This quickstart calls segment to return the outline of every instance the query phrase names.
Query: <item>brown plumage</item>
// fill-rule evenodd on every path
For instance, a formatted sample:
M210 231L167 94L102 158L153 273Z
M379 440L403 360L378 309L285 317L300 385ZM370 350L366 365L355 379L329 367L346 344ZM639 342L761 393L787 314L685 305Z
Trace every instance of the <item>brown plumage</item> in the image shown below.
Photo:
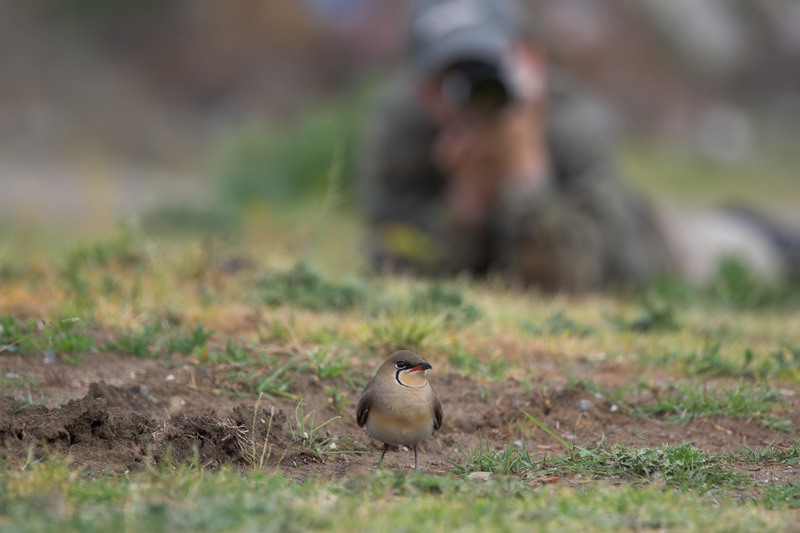
M359 427L363 427L369 435L383 442L383 449L379 463L379 469L389 445L404 445L413 447L415 458L415 471L418 467L417 445L441 427L443 415L441 404L427 380L425 372L433 367L415 353L405 350L392 354L381 364L372 380L368 383L356 408L356 417Z

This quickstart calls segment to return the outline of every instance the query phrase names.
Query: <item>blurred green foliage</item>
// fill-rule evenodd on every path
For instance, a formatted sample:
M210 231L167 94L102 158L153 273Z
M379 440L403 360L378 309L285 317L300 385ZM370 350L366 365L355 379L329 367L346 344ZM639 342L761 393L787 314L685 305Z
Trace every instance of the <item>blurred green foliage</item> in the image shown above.
M354 197L357 168L356 146L374 92L371 84L367 84L336 100L312 108L293 125L275 123L255 123L234 132L222 145L214 159L213 172L220 189L220 198L240 206L257 200L278 205L298 202L313 196L323 195L330 187L330 179L336 180L344 204L351 204Z
M107 342L102 348L104 350L137 357L146 358L165 356L175 353L187 355L196 351L204 352L208 346L208 342L214 332L205 328L200 322L191 330L184 328L177 329L166 326L163 320L155 319L136 328L118 332L113 339Z
M596 328L576 321L563 312L559 311L549 315L543 322L536 322L531 320L527 320L521 324L522 330L534 336L548 335L555 336L565 336L587 337L597 333Z
M315 310L333 310L344 311L352 308L363 300L365 293L365 287L360 283L353 281L338 283L327 280L306 263L299 262L290 270L270 272L261 277L256 284L256 293L259 300L268 306L277 306L289 304L304 308Z
M37 329L35 321L18 319L10 315L4 315L0 317L0 354L4 351L11 352L18 352L24 354L30 353L36 349L35 337Z
M365 315L372 318L392 316L413 316L422 315L434 318L444 324L462 326L467 326L484 318L484 314L467 296L463 286L439 280L418 280L411 284L407 290L400 293L383 290L379 287L380 282L373 283L375 290L366 290L368 297L365 302L364 311Z
M791 151L780 148L777 142L763 141L758 150L751 158L739 164L723 164L712 161L702 155L695 146L677 139L659 142L652 139L630 139L619 146L620 160L625 177L637 187L656 198L670 198L680 205L693 206L739 204L767 209L776 205L794 204L794 199L800 198L800 182L797 178L797 168L800 163L800 154L797 150ZM767 132L759 130L759 137L767 137Z
M663 326L674 326L674 308L690 305L740 309L793 308L800 304L800 285L795 279L771 280L760 280L747 266L734 259L729 259L721 262L716 277L703 287L696 287L687 281L676 278L662 279L649 284L641 294L645 311L639 328L634 327L629 329L648 329L649 322L645 314L649 312L651 321L659 322Z

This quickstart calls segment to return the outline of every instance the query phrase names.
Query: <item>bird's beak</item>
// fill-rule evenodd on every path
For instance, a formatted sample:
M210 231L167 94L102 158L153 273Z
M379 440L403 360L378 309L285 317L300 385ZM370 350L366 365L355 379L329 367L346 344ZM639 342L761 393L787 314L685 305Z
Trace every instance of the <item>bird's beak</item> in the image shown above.
M408 372L422 371L430 369L432 369L432 365L426 362L424 362L412 368Z

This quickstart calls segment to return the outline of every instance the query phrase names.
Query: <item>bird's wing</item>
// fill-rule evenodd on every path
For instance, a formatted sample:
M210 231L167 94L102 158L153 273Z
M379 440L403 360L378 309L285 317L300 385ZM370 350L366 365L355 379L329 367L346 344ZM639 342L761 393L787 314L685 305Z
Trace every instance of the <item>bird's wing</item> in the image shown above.
M363 427L366 425L369 412L372 406L373 400L373 396L371 386L373 382L370 382L361 397L357 405L356 412L356 419L359 427Z
M438 430L441 427L443 419L443 413L442 406L436 394L434 392L434 430Z

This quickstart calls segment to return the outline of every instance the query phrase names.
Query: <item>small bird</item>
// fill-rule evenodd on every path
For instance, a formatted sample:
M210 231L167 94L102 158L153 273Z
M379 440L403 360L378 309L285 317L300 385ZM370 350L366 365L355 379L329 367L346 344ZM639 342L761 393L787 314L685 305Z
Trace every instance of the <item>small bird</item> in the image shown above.
M363 427L369 435L384 443L378 467L380 468L389 445L404 445L413 447L415 460L415 472L418 468L418 458L417 445L430 436L441 427L443 416L441 403L427 380L425 372L433 367L412 351L403 350L390 355L381 365L372 379L367 385L357 405L356 416L359 427Z

